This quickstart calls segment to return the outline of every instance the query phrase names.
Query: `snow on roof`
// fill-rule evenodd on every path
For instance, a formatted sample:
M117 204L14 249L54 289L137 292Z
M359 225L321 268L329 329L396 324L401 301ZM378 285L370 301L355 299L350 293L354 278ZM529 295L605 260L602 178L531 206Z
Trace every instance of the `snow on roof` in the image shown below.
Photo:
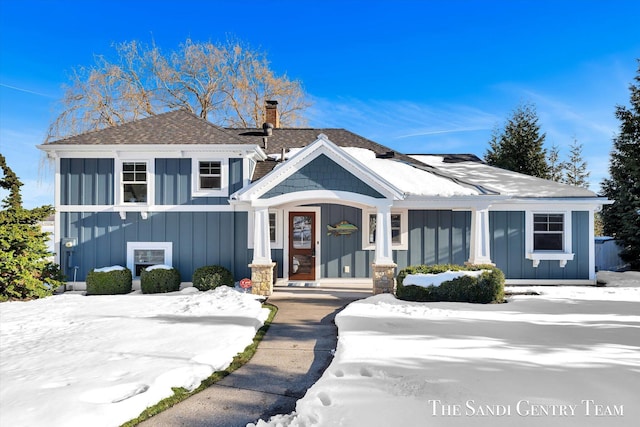
M438 176L425 170L420 169L407 163L392 159L387 159L377 158L375 152L367 149L354 147L342 147L346 152L371 170L406 194L424 196L439 196L444 197L478 195L481 193L478 190L458 184L451 179Z
M597 197L596 193L584 188L564 184L494 167L483 163L467 161L452 163L445 162L444 156L428 155L411 155L412 158L433 167L454 178L463 179L474 184L496 191L503 195L522 197L534 197L538 198L551 197Z

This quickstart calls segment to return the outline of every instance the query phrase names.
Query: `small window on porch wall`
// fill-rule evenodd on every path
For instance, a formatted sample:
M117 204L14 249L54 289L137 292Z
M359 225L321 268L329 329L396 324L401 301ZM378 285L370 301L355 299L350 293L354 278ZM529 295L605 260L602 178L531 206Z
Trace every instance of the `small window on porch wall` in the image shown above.
M142 271L146 268L155 265L165 265L172 266L172 242L127 242L127 267L131 270L133 277L139 277Z
M406 212L399 213L395 212L391 212L391 227L392 245L394 249L406 250L407 216ZM363 249L375 249L376 237L376 232L377 214L370 211L368 211L363 222L366 226L364 236L366 240L363 241Z

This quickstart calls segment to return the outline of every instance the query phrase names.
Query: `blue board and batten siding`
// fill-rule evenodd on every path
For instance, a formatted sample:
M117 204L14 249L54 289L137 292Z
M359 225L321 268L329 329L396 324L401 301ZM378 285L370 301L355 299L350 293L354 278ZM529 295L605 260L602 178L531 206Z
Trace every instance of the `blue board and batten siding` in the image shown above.
M589 279L589 213L585 211L578 211L572 212L572 251L575 255L573 260L569 260L565 267L560 267L558 261L540 261L539 266L534 268L531 260L525 258L525 211L495 211L490 213L491 260L504 272L507 279L529 279L533 280L548 279L563 279L567 280L580 279Z
M115 193L114 182L114 159L86 159L62 158L60 164L61 190L61 205L113 205ZM170 159L155 159L155 204L160 205L229 205L228 197L192 197L192 159ZM228 165L228 187L229 195L243 187L243 158L230 158Z
M90 269L116 265L126 266L127 242L172 242L173 266L179 270L183 281L189 282L196 268L207 265L221 265L233 272L236 278L250 277L250 270L248 266L251 260L251 252L247 248L247 212L161 212L149 213L147 219L142 219L139 213L127 213L126 219L122 220L118 213L110 212L83 213L79 212L62 212L60 216L60 230L64 237L76 238L78 243L71 260L65 257L60 259L68 278L73 278L73 267L78 265L77 280L83 281Z
M183 281L190 281L195 268L205 265L222 265L231 270L236 278L249 277L250 270L251 251L247 249L247 212L150 212L145 220L136 212L128 212L124 221L118 212L61 212L60 217L60 228L61 238L76 238L78 245L69 259L69 252L61 248L61 264L70 281L74 276L73 266L78 266L76 280L83 281L90 269L116 265L126 265L126 242L173 242L173 265L179 269ZM75 159L63 158L60 163L61 205L113 205L115 198L114 159ZM155 205L228 205L228 197L207 197L191 198L191 159L155 159ZM239 158L228 159L228 184L230 194L243 186L243 160Z
M60 201L62 205L112 205L114 202L114 159L78 159L62 158L60 161L60 170L61 188Z
M393 257L399 269L418 264L462 264L468 259L471 213L467 212L444 210L416 211L411 209L408 213L408 250L393 250ZM364 229L362 222L362 213L360 209L343 205L323 204L321 208L322 227L321 234L321 278L352 278L371 277L371 267L375 254L373 250L362 250L362 233ZM359 230L350 235L327 235L326 225L332 225L344 220L356 226ZM348 273L343 270L346 265L350 268Z
M60 261L70 281L74 276L73 266L78 266L76 279L83 282L89 269L115 265L126 265L126 242L172 242L174 266L180 271L183 281L190 281L194 270L200 266L217 264L229 268L237 279L250 276L249 266L253 251L247 248L247 212L226 212L151 212L145 220L137 212L128 212L124 221L118 212L60 212L60 238L76 238L78 244L72 257L62 247ZM575 257L562 269L557 261L541 261L536 269L525 256L525 211L492 211L490 215L491 260L503 270L508 279L589 279L589 212L572 212L572 247ZM407 250L393 250L393 257L399 269L416 264L462 264L469 259L471 212L444 210L408 210L407 215ZM321 227L321 278L352 278L371 277L371 266L376 252L362 249L364 227L361 209L337 204L320 204L321 212L317 226ZM64 159L60 160L61 204L68 206L114 205L115 197L115 159ZM377 191L327 157L322 155L265 194L266 198L303 190L324 189L362 194L377 198L383 197ZM192 197L192 159L154 159L154 204L159 205L229 205L228 197ZM237 158L228 162L228 188L230 194L243 187L243 159ZM350 235L327 235L326 226L345 221L358 226L358 231ZM278 277L283 277L284 249L273 249L272 258L278 265Z

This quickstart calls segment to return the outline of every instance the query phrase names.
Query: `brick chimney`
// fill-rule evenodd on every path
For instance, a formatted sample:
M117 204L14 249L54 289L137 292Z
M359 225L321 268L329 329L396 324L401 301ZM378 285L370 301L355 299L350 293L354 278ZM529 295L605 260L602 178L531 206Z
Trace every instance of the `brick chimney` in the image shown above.
M274 128L280 128L279 119L279 113L277 108L278 102L274 100L267 100L266 103L266 110L265 108L266 116L265 121L272 124Z

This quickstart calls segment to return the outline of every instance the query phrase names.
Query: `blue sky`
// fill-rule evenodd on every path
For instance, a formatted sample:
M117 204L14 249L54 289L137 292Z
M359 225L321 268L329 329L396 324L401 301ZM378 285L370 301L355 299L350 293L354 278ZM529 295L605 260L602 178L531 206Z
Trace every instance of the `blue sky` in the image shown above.
M133 40L155 43L168 52L189 37L196 41L224 41L230 34L267 53L274 71L302 81L314 105L307 114L312 127L343 127L404 153L485 153L493 129L501 124L522 101L535 103L548 147L557 143L564 157L573 138L584 145L584 156L591 172L591 188L597 191L607 170L612 138L620 125L614 116L615 104L629 105L629 85L635 76L640 56L640 3L635 0L475 1L449 0L340 1L266 0L259 1L203 0L39 0L1 0L0 5L0 150L23 182L23 199L27 207L53 203L53 173L41 165L41 156L35 145L42 143L71 68L93 64L94 54L113 54L112 43Z

